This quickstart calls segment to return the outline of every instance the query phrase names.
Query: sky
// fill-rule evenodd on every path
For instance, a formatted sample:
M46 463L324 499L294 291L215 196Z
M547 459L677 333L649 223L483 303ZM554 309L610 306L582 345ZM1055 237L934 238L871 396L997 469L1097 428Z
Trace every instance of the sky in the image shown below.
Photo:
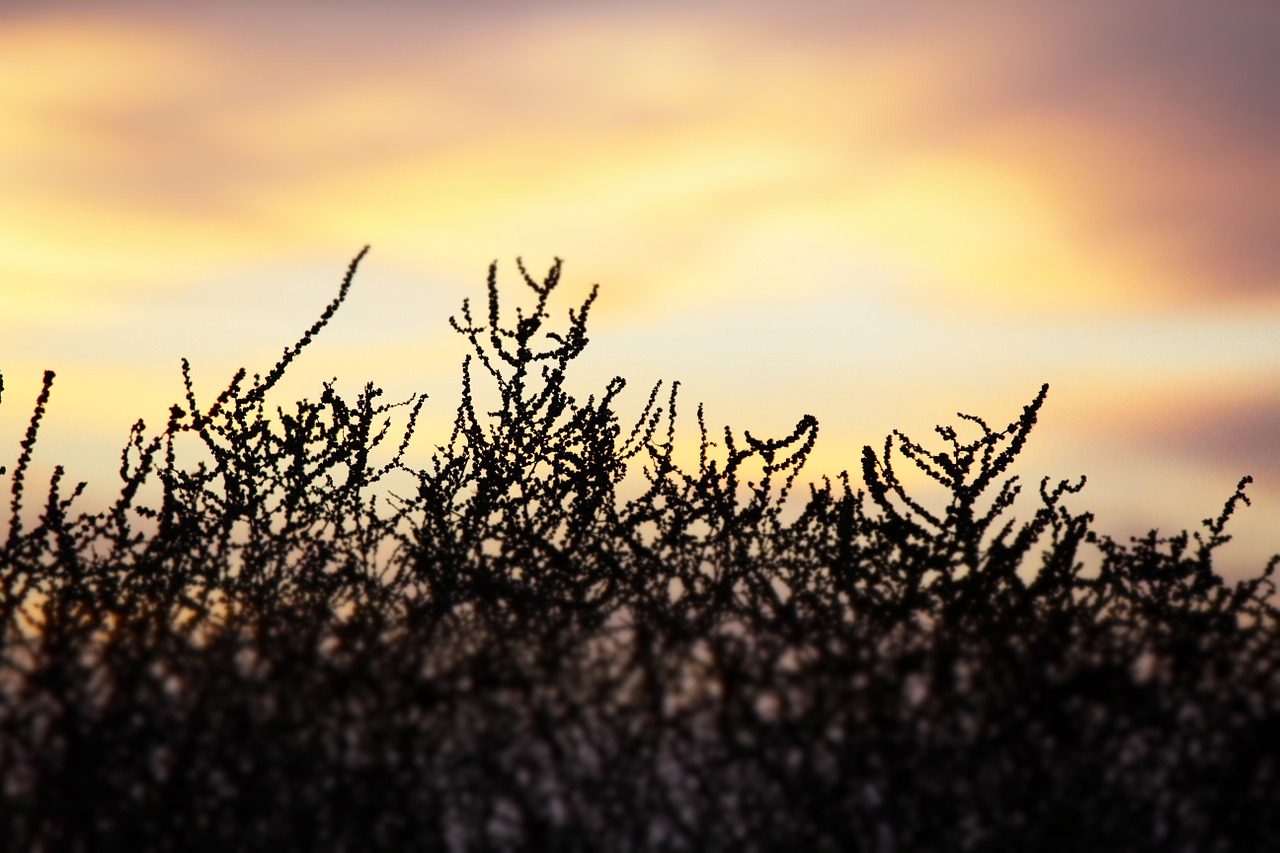
M1094 512L1099 529L1117 536L1195 527L1217 513L1243 474L1256 478L1222 565L1230 576L1255 572L1280 546L1280 57L1280 6L1268 0L1147 0L1061 3L821 2L228 2L10 2L0 8L0 464L12 464L45 368L58 374L37 457L108 495L130 425L140 417L158 428L182 393L178 359L190 357L198 391L210 399L240 366L265 373L333 297L349 260L371 243L347 305L292 369L288 390L313 397L328 378L353 392L372 380L394 397L428 392L429 427L443 428L456 406L463 344L447 326L464 298L482 299L490 262L516 294L518 256L537 272L564 258L563 312L601 285L577 379L588 392L620 374L632 382L621 409L638 413L653 382L679 380L685 414L704 402L709 423L783 436L808 412L822 424L811 475L858 471L860 450L898 428L922 442L962 411L1007 424L1047 381L1050 397L1017 470L1026 483L1089 476L1073 507Z

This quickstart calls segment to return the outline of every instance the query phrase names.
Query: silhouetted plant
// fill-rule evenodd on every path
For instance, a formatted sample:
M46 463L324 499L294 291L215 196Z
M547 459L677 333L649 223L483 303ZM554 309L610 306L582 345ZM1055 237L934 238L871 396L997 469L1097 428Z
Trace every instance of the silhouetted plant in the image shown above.
M633 421L618 415L622 378L582 401L567 391L566 372L587 346L586 323L596 290L557 327L549 310L561 262L540 282L518 267L534 305L504 314L493 266L483 313L466 304L450 324L470 343L453 430L421 468L406 461L425 396L387 405L371 384L349 403L327 382L317 400L269 404L281 375L343 303L362 251L332 304L264 377L240 371L211 404L198 400L184 359L185 398L154 437L139 420L122 454L120 496L105 510L81 513L56 467L38 520L24 524L30 466L54 375L48 372L12 473L8 533L0 554L0 843L6 849L765 849L789 843L830 850L1261 849L1279 844L1280 658L1271 561L1257 577L1231 586L1212 567L1248 478L1202 532L1115 542L1063 503L1085 483L1042 481L1027 521L1010 515L1021 487L1009 471L1037 420L1048 386L1005 428L962 414L965 431L939 426L939 451L897 433L862 454L862 489L846 473L797 488L819 425L806 414L789 435L770 441L726 428L713 443L700 406L697 467L682 467L675 452L678 386L655 385ZM911 495L895 469L904 459L945 489L950 501L940 511ZM494 411L478 404L477 375L496 387Z

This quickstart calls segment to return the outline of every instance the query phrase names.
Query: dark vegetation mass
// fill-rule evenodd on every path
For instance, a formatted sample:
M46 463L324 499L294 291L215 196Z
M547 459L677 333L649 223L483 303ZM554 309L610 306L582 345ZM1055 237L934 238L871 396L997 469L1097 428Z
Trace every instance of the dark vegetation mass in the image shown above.
M1189 850L1280 849L1280 650L1270 564L1254 579L1229 585L1212 566L1247 479L1200 532L1116 541L1064 506L1081 482L1042 482L1011 511L1020 486L1009 471L1038 418L1047 386L1005 427L965 415L926 446L897 433L862 454L860 478L799 478L819 427L808 415L781 439L708 429L698 409L699 452L676 453L677 388L654 387L635 419L619 416L620 378L584 401L566 391L566 373L587 343L586 320L596 292L558 324L549 309L561 264L539 282L520 267L531 308L501 312L494 269L483 310L465 304L451 326L471 343L453 430L431 454L408 455L424 397L388 405L374 386L346 400L327 382L317 399L276 405L272 388L345 299L358 256L332 305L264 377L240 372L214 400L198 400L184 360L185 397L157 435L138 422L122 454L120 495L107 510L84 513L60 466L39 493L28 480L53 376L48 373L16 461L0 560L0 848L7 850L373 850L377 849L744 850ZM939 506L904 489L901 467L912 464L947 492Z

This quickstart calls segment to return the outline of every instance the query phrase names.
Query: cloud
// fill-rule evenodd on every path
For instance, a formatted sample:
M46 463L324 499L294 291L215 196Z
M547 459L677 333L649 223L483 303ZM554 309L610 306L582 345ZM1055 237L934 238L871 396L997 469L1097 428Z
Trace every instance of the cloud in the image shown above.
M1023 309L1270 298L1277 278L1277 206L1265 191L1279 156L1264 115L1271 88L1246 85L1248 62L1269 63L1249 28L1219 26L1183 64L1188 25L1203 23L1183 4L1153 25L1163 36L1142 41L1141 17L984 5L979 12L930 16L914 5L890 15L823 4L786 16L767 4L748 5L740 15L653 6L588 11L571 3L540 14L453 7L429 15L395 3L352 17L332 9L303 19L288 6L108 19L54 17L10 30L3 54L27 70L5 79L25 82L5 131L15 199L4 223L28 252L84 257L84 264L145 277L147 244L159 266L189 259L300 251L369 235L410 248L414 232L433 253L467 246L467 260L439 262L471 269L479 244L618 252L610 271L624 277L647 253L711 273L762 232L784 242L796 222L861 265L894 265L917 303Z
M0 222L10 244L0 261L5 280L55 295L59 312L94 314L89 296L160 291L229 265L276 263L373 241L379 252L426 274L475 277L495 255L562 254L634 310L678 298L695 306L725 298L773 300L863 286L862 270L913 310L960 316L1170 312L1274 305L1280 274L1280 210L1269 188L1280 182L1274 88L1256 83L1279 63L1266 48L1266 11L1204 15L1195 4L1060 6L995 3L958 11L880 4L728 5L515 6L379 4L357 13L335 6L304 16L294 4L224 4L199 11L147 3L122 4L110 16L71 4L26 11L0 37L6 111L0 142L6 187Z
M1280 30L1280 7L1265 3L1209 4L1177 0L1167 3L1013 4L1004 16L982 15L989 60L976 62L971 72L985 80L950 118L961 137L974 140L974 154L994 162L1033 163L1059 178L1059 187L1078 211L1083 244L1095 252L1132 258L1146 274L1133 284L1148 304L1232 301L1275 304L1280 296L1280 206L1270 188L1280 182L1280 90L1269 83L1280 76L1280 53L1274 50L1274 34Z
M1234 467L1239 473L1252 475L1272 491L1280 489L1280 387L1258 388L1255 396L1227 401L1209 400L1199 406L1185 406L1178 414L1178 420L1163 426L1153 426L1143 431L1146 439L1159 442L1169 453L1217 467Z

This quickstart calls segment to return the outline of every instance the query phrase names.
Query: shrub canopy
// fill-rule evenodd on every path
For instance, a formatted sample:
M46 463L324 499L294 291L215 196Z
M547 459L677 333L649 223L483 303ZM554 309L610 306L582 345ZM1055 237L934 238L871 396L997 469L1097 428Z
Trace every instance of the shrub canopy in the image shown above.
M587 345L587 319L596 291L558 324L550 311L561 262L540 281L518 266L532 307L500 308L495 264L483 308L465 303L451 326L470 343L454 425L421 468L406 461L425 396L388 404L372 384L348 401L326 382L317 399L275 404L275 384L346 298L361 251L331 305L265 376L240 371L214 401L198 400L184 359L185 396L156 435L138 421L122 454L120 495L106 510L81 511L58 466L32 520L28 475L54 375L49 371L13 470L7 530L0 553L0 848L19 849L762 849L799 844L815 850L1258 849L1280 845L1280 649L1270 563L1253 579L1228 585L1212 566L1248 477L1201 531L1116 542L1063 503L1085 483L1040 481L1020 521L1011 514L1022 484L1010 471L1038 418L1047 386L1005 427L965 415L926 446L896 432L861 456L861 478L799 479L819 428L807 414L782 438L709 431L699 406L697 467L676 461L677 386L655 385L637 416L622 420L620 377L583 401L566 391L566 374ZM898 469L909 463L947 491L945 509L932 509L905 488ZM478 406L477 381L494 388L495 410Z

